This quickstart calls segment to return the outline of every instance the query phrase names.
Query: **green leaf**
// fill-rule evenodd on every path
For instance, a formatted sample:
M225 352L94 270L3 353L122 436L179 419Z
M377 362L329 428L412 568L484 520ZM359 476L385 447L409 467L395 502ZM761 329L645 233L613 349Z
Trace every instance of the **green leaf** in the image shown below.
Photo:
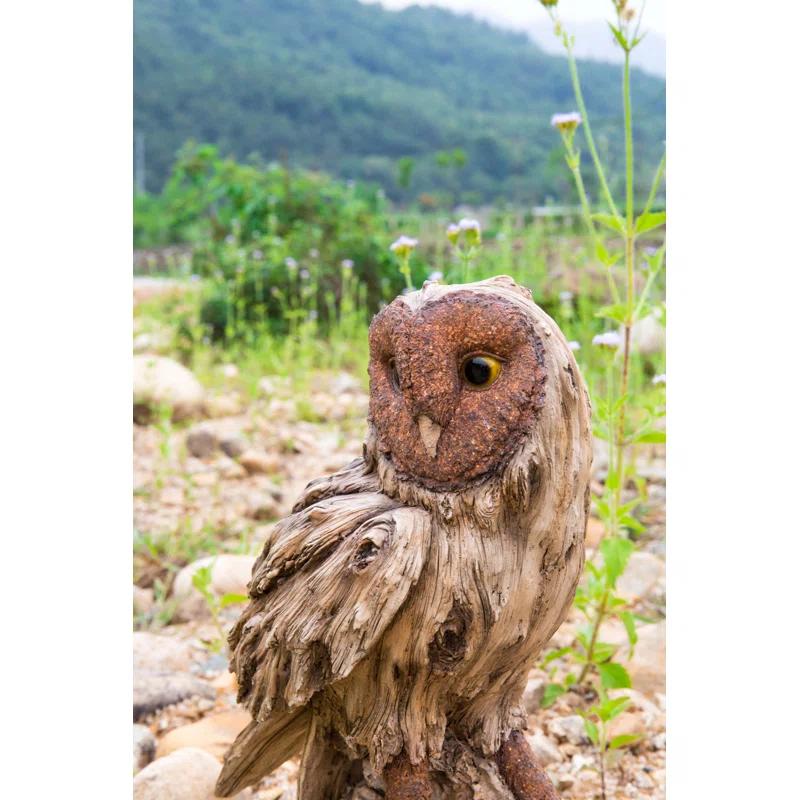
M633 543L629 540L620 536L605 537L600 544L600 548L603 558L606 576L609 585L613 587L621 574L623 573L634 547Z
M631 702L629 697L621 697L608 699L593 709L603 722L607 722L620 714Z
M666 432L662 430L650 430L638 435L634 440L635 443L655 443L662 444L666 442Z
M624 228L623 221L617 217L611 214L600 213L592 214L592 220L604 226L621 234L624 234Z
M620 735L613 737L608 744L608 749L613 750L618 749L627 745L641 740L642 736L639 734L620 734Z
M597 667L603 687L607 689L631 688L631 679L626 669L620 664L612 662L602 664L598 664Z
M601 263L608 268L613 267L619 259L618 255L610 254L602 243L598 241L596 244L595 251L596 256Z
M614 304L601 307L595 313L595 317L603 319L608 319L622 324L626 321L627 315L627 309L625 305L620 303L621 304Z
M596 642L594 647L593 658L594 663L598 665L608 661L615 653L618 649L618 646L612 644Z
M649 212L642 215L637 219L635 227L635 233L640 234L661 226L666 223L666 212Z
M617 42L621 46L623 50L628 50L629 46L621 30L617 28L610 22L608 22L609 27Z
M541 708L546 708L553 704L557 698L564 694L566 690L562 685L554 683L549 683L545 688L544 694L541 703Z
M617 615L625 627L632 653L633 648L638 641L638 634L635 627L635 620L633 614L629 611L623 611Z
M568 646L551 651L543 658L542 663L544 666L555 660L569 653L573 649Z
M231 605L246 603L249 599L247 595L232 593L227 593L220 598L220 607L225 608Z
M584 717L584 727L587 735L593 744L597 745L599 741L599 733L596 724L591 720L587 717Z

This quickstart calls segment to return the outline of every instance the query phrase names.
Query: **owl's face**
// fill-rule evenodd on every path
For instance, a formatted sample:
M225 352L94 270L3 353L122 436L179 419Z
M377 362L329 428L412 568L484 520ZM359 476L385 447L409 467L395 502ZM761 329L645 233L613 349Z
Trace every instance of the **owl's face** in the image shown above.
M376 431L378 448L392 462L401 477L413 480L431 490L451 491L479 482L503 468L526 437L544 400L545 371L542 345L532 320L519 303L487 291L475 292L466 288L447 292L414 303L400 297L376 315L370 328L370 417Z

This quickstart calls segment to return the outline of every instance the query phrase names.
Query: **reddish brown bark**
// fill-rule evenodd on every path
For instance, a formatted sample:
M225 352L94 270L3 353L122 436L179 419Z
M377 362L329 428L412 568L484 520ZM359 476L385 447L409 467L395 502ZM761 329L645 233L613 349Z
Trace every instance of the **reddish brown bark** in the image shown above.
M498 751L495 757L501 776L517 800L559 800L555 788L543 768L537 764L534 756L523 734L514 730Z
M402 752L389 763L384 770L383 776L386 787L386 800L429 800L432 796L432 786L427 765L423 764L413 765L406 753Z

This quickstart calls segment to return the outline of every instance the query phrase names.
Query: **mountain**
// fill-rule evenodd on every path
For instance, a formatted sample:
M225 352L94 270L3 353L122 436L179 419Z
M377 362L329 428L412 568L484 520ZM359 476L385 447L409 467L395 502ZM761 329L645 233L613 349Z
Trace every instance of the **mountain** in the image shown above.
M570 22L568 28L571 34L575 35L575 54L580 59L588 59L618 64L623 62L624 53L615 42L606 22L601 20L583 22ZM631 62L647 73L663 78L666 74L666 42L663 36L655 32L648 31L633 53ZM562 44L553 34L553 24L549 21L533 24L528 32L534 42L546 52L556 55L562 53Z
M349 0L134 0L134 124L138 140L144 143L147 190L157 191L166 179L178 148L188 139L217 144L222 151L241 158L250 155L322 169L343 177L378 181L395 199L410 199L424 192L445 191L455 201L543 202L546 198L569 198L571 186L556 133L548 126L551 114L575 107L565 58L544 53L524 35L499 30L472 18L431 7L395 12ZM582 64L584 92L600 150L609 154L617 187L622 164L619 69L608 64ZM659 158L665 129L665 86L662 80L635 70L633 78L637 160L654 165ZM405 158L406 175L408 186L398 186L398 161ZM463 151L465 159L441 157L455 149Z

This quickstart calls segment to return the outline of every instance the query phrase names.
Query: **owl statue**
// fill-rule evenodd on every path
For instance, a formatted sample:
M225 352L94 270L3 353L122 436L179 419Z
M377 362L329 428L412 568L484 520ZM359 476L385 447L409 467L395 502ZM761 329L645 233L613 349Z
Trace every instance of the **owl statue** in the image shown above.
M301 755L298 784L299 800L450 798L549 800L557 794L520 733L527 721L519 703L531 666L567 613L582 571L591 461L590 411L587 392L570 349L558 327L510 277L503 276L459 286L427 282L422 290L399 297L375 316L370 327L370 410L363 456L337 473L311 482L289 516L275 527L253 569L248 606L230 633L231 669L238 679L238 699L254 717L230 748L216 789L225 798L262 778L292 756Z

